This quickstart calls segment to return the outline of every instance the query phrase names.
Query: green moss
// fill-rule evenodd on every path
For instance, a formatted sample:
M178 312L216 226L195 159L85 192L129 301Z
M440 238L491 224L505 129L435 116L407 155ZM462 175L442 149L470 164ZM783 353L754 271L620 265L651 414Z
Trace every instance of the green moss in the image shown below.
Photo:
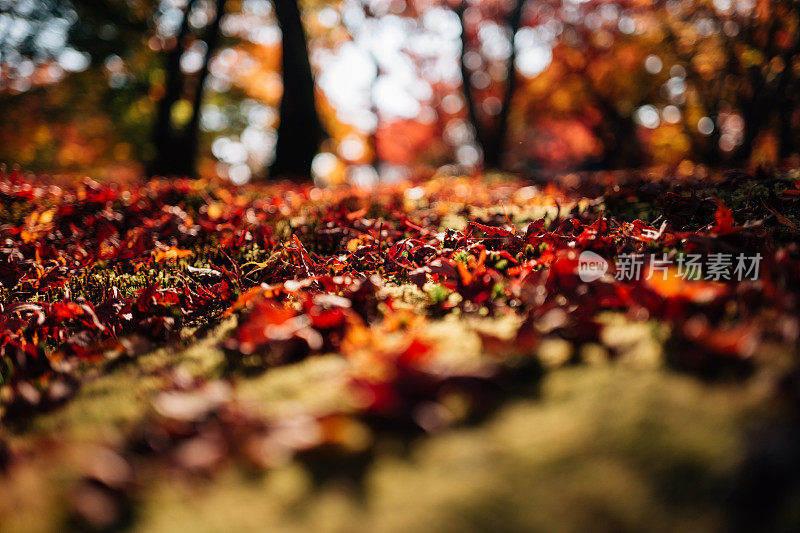
M431 305L440 305L446 302L452 292L445 287L439 284L432 284L426 291L431 301Z
M668 373L633 370L609 365L598 367L570 367L558 370L545 379L539 397L524 397L509 403L482 425L462 428L415 442L408 451L386 440L362 481L315 485L308 471L295 462L258 477L234 469L212 483L173 483L159 477L145 494L139 530L162 532L188 528L197 531L213 531L223 527L244 530L318 531L368 530L377 532L426 531L526 531L651 530L655 523L658 530L708 530L725 528L724 503L739 457L742 422L750 417L758 398Z
M160 387L168 383L170 371L179 370L193 376L211 378L220 377L224 356L217 344L235 327L236 319L228 319L221 323L203 338L184 346L178 345L162 347L141 355L134 360L122 360L109 364L99 376L87 375L76 396L62 408L33 418L23 431L28 440L68 431L72 439L90 442L95 441L100 436L118 435L125 431L148 411L152 394Z

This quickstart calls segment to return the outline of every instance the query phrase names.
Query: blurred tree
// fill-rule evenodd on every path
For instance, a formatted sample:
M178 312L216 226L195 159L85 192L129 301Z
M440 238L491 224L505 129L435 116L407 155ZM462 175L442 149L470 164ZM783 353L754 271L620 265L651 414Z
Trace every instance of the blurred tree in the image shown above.
M676 6L664 1L657 2L653 11L648 14L649 29L659 40L662 55L682 68L689 88L686 105L691 116L685 123L696 156L713 165L724 161L740 163L749 160L761 136L766 133L776 137L779 144L778 155L785 157L796 151L795 139L798 123L797 72L800 67L800 3L794 0L760 0L753 2L715 2L685 0Z
M479 13L480 5L470 5L466 2L461 2L456 9L461 26L461 56L460 61L462 76L462 85L469 118L475 133L475 137L483 153L483 165L491 169L501 169L512 101L517 83L516 58L517 49L515 45L514 38L520 27L525 0L513 0L510 12L503 12L503 3L488 2L488 9L484 7L486 13ZM489 113L481 112L473 92L472 77L467 58L470 52L475 53L476 47L472 44L478 32L478 22L483 16L498 17L502 19L510 32L510 52L507 61L505 80L505 89L494 117Z
M274 0L275 12L282 34L282 58L283 92L280 105L280 115L275 158L270 168L270 177L311 178L311 164L325 135L316 108L314 85L308 53L305 31L303 27L297 0Z
M135 72L148 62L143 35L147 35L153 3L145 0L133 6L122 0L99 2L94 0L53 1L0 2L0 109L4 118L0 130L0 160L21 164L33 170L98 171L117 177L134 173L146 150L148 139L142 132L148 120L146 94L149 83Z
M569 37L569 45L563 41L556 45L561 53L553 53L556 58L560 55L573 56L562 61L565 76L574 76L579 85L576 89L576 98L581 94L594 113L592 128L602 146L602 153L595 160L595 168L607 169L640 167L647 161L633 115L635 109L647 103L653 96L653 78L645 71L646 50L631 37L620 32L614 20L603 20L602 25L591 30L582 19L574 22L564 21L564 30ZM593 116L585 107L583 113Z
M636 119L636 110L658 98L658 83L662 78L646 69L646 59L650 53L649 44L631 30L629 15L632 3L626 0L575 2L567 0L551 0L538 3L526 10L516 41L529 43L534 67L548 60L547 65L521 81L513 130L514 137L521 145L532 167L601 169L638 167L650 162L642 129ZM523 70L529 69L523 60Z
M151 174L195 176L198 151L198 140L201 109L210 62L220 40L220 24L225 11L226 0L214 0L203 6L198 6L198 0L188 0L183 12L177 35L169 40L165 54L163 95L159 98L153 130L153 140L155 155L148 168ZM205 29L204 39L199 42L190 29L190 19L195 8L211 10L210 22ZM180 64L190 48L197 43L202 57L200 67L194 76L188 74Z
M69 27L68 42L77 49L90 54L93 62L100 63L110 56L129 57L145 46L143 38L152 32L152 17L159 0L141 0L135 3L124 0L60 0L58 3L65 8L73 7L77 20Z
M65 44L68 30L77 19L77 14L68 3L57 0L41 0L37 2L30 0L1 0L0 5L0 58L0 64L4 79L13 78L17 74L25 75L29 68L37 63L56 59ZM47 32L51 38L41 39Z
M193 175L194 161L185 151L185 135L173 126L172 112L184 93L187 80L180 67L180 61L189 44L190 29L189 24L190 16L197 0L188 0L183 12L177 35L172 39L164 53L164 81L162 93L158 101L152 136L156 153L147 170L152 174L174 174ZM202 87L198 87L198 92L202 91Z
M796 0L536 0L226 0L0 0L0 159L36 170L88 171L112 176L141 174L141 162L150 161L153 172L173 174L219 175L240 184L271 169L271 176L306 177L318 148L325 153L316 168L331 170L340 179L377 180L371 161L386 176L408 176L415 168L455 162L467 171L481 165L509 169L619 168L654 163L676 164L686 158L712 165L767 161L797 153L800 128L800 17Z

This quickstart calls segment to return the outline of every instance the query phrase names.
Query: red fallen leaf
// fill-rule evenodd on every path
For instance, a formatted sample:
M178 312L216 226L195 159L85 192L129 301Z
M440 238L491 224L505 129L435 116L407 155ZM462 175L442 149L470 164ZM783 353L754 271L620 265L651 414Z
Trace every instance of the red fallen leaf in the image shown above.
M800 196L800 180L796 180L793 182L794 188L792 189L788 189L784 190L782 194L788 196Z
M151 284L137 293L137 297L136 306L139 311L145 313L149 311L156 303L159 286L158 284Z
M98 317L92 305L88 303L79 304L74 302L69 301L67 302L56 302L50 305L47 311L49 321L60 325L61 322L73 319L82 318L83 323L96 329L102 331L105 327Z
M740 357L749 357L754 353L760 341L758 328L752 324L747 323L721 328L713 328L704 317L694 317L683 324L681 330L686 338L715 353L726 355L734 355Z
M222 301L226 301L231 298L232 292L230 286L227 282L223 281L213 285L206 290L214 295L218 299Z
M3 315L9 316L15 313L35 313L37 317L37 323L42 324L44 323L46 316L41 305L33 303L19 302L8 305L3 310Z
M347 319L347 314L342 308L335 308L333 309L317 310L316 308L309 313L311 320L311 325L316 328L323 329L329 329L343 325Z
M451 277L455 275L455 264L453 261L446 259L435 259L428 264L429 268L431 269L431 273L434 274L446 277Z
M229 308L225 310L222 316L226 317L231 315L235 312L245 308L255 301L261 295L272 290L261 286L257 286L249 289L240 295L237 299Z
M171 247L165 250L155 250L152 254L155 262L162 262L170 260L176 260L182 258L191 256L194 253L190 250L179 249L175 247Z
M324 309L321 305L312 303L306 313L279 306L271 301L262 299L256 301L241 320L233 335L223 343L228 355L229 363L236 365L241 355L259 354L271 356L276 364L302 359L310 353L326 349L335 350L344 335L343 327L347 324L348 317L342 308Z
M584 226L578 224L577 229L581 229L581 233L576 238L576 245L582 249L591 248L596 249L610 247L613 243L614 236L608 235L608 223L605 218L601 218L590 225ZM575 218L573 221L577 221Z
M593 318L604 309L630 309L677 325L687 312L699 312L715 317L739 308L755 314L770 306L784 323L795 311L794 293L800 285L795 251L788 246L776 253L766 234L762 280L755 284L729 285L731 291L708 295L702 284L676 288L653 283L617 283L608 279L583 284L576 275L574 258L584 249L608 248L607 258L649 246L657 230L640 221L612 228L594 209L575 211L529 224L523 236L498 215L470 224L465 232L442 231L443 219L458 204L485 207L508 197L508 184L498 189L473 181L465 188L471 194L453 194L453 181L434 180L423 188L430 202L407 202L402 187L381 186L366 194L284 185L269 186L264 194L244 196L230 186L176 179L122 188L96 184L66 190L54 197L52 220L27 218L31 222L52 224L53 229L21 236L25 225L0 227L0 279L6 294L29 299L34 308L17 307L18 312L0 312L0 359L12 366L13 378L28 381L52 376L50 346L58 357L85 357L110 338L121 336L120 342L136 333L149 337L156 331L176 331L184 319L213 323L235 293L256 285L251 302L246 292L226 314L254 307L244 314L233 337L262 342L258 347L278 353L276 365L333 345L356 323L375 325L393 304L372 275L392 283L437 281L461 295L461 311L470 315L477 309L535 317L537 327L576 344L597 341ZM154 258L178 259L176 250L202 254L209 264L222 263L226 268L188 270L193 279L179 290L148 287L136 297L123 299L115 288L104 289L95 308L89 303L74 306L85 293L73 294L58 304L34 303L51 301L76 274L108 268L147 277L153 269L170 276L174 268L158 265ZM398 402L393 416L419 421L450 378L429 374L404 366L424 366L429 355L413 350L408 355L390 354L384 387ZM668 199L662 213L672 226L683 228L710 217L717 205L693 196ZM1 201L35 200L49 194L45 188L29 186L21 177L18 187L0 181ZM697 238L686 244L686 252L703 251L732 243L716 241L717 235L690 233ZM535 344L539 331L530 325L502 349L506 357L515 348ZM261 299L292 313L277 324L259 316ZM621 194L629 201L646 199L622 185ZM381 215L380 223L365 219L364 207ZM658 246L670 247L679 236L659 237ZM285 221L291 221L292 241L273 236L285 235ZM567 197L550 185L546 191L564 202ZM516 266L506 269L493 268L501 258ZM260 268L242 270L255 254ZM736 229L731 221L719 224L719 230ZM782 334L791 337L793 328L782 323ZM28 209L38 212L48 207L36 205ZM342 253L350 241L351 254Z
M297 317L297 313L293 310L280 307L270 302L262 300L257 303L243 320L241 325L237 329L234 336L225 343L226 348L239 351L246 354L255 352L260 346L268 343L274 338L290 336L297 328L295 323L288 323Z
M661 237L663 233L664 225L659 230L645 223L644 221L638 219L630 223L623 224L623 226L625 233L641 241L654 241Z
M194 312L198 314L209 312L211 306L216 306L227 303L233 297L233 293L227 281L223 281L207 287L202 285L197 288L197 291L193 291L186 285L184 285L183 294L185 300L182 304L186 310Z
M556 258L550 265L550 272L555 276L552 276L560 281L568 280L577 280L577 275L579 263L578 254L574 251L569 251L565 250L557 253Z
M412 239L402 239L397 242L387 250L386 255L387 259L394 261L401 260L403 254L413 248L414 242L422 242Z
M368 211L367 207L361 209L347 214L346 217L347 220L354 221L360 219L364 217Z
M459 261L456 265L458 271L461 279L461 283L464 285L470 285L473 279L473 275L468 268L464 262Z
M397 360L398 365L414 367L421 365L428 360L431 354L431 345L414 338L408 346L398 355Z
M557 254L549 247L541 253L537 259L532 259L520 265L510 267L506 272L509 276L521 279L525 278L538 267L543 266L548 266L556 260Z
M139 312L149 314L153 312L157 307L170 306L175 306L180 304L180 299L176 290L172 289L161 289L159 284L155 283L146 287L137 293L136 304L136 308Z
M310 255L306 250L298 238L294 233L292 236L292 243L296 246L295 250L299 252L304 269L307 276L311 275L314 263Z
M470 221L469 226L475 227L483 231L487 236L492 237L512 237L516 236L515 230L508 230L502 227L490 226L484 225L476 222Z
M350 299L330 294L317 294L312 297L307 295L304 305L305 311L311 320L311 325L316 328L322 330L328 330L344 326L350 317L352 304Z
M668 270L665 280L663 275L654 275L648 280L642 282L657 294L666 299L680 299L700 303L705 303L710 302L729 293L729 287L722 283L699 280L688 280L678 275L677 269L672 268Z
M541 218L532 222L527 226L525 236L525 241L528 242L529 238L536 235L540 235L541 233L545 232L544 225L545 227L545 218Z
M81 305L74 302L55 302L50 308L50 317L59 322L73 319L83 315L84 311L83 307Z
M714 216L715 223L710 232L717 235L724 235L741 231L742 227L735 227L733 213L721 200L717 200L717 209Z

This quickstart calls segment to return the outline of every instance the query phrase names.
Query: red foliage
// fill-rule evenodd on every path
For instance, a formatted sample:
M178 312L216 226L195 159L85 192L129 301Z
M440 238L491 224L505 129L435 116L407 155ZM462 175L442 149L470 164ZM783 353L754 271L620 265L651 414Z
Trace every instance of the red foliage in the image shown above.
M0 227L5 244L0 250L0 279L4 299L0 305L0 353L4 379L13 390L6 416L53 405L68 397L78 384L75 362L96 362L175 337L185 326L211 324L224 316L239 315L239 325L224 343L230 371L252 371L326 352L348 353L350 339L356 330L372 336L395 315L396 306L382 286L410 282L423 289L432 282L459 296L431 303L426 311L433 317L460 308L460 312L519 313L523 324L511 340L482 335L487 353L530 355L544 336L558 336L579 345L599 339L598 311L622 310L634 318L657 318L674 326L678 335L710 352L746 357L751 350L732 350L729 338L746 338L748 346L763 336L784 337L790 333L761 311L797 314L792 292L800 286L795 252L776 249L760 224L736 225L732 211L721 202L672 192L661 195L664 219L658 224L612 220L593 209L574 209L566 215L558 205L571 195L552 187L550 200L560 214L515 227L506 213L470 219L465 231L442 228L443 216L464 204L444 181L428 183L421 204L409 201L405 185L381 187L369 193L348 190L328 191L288 185L237 190L189 181L155 181L126 189L87 181L72 188L34 186L15 174L0 183L0 195L8 205L28 206L24 219ZM614 269L591 283L581 279L578 271L580 251L590 250L610 261L625 254L667 250L697 253L740 252L762 254L760 278L748 282L663 279L651 276L628 280L614 279ZM378 379L354 376L354 384L372 391L366 410L398 416L412 404L436 400L440 384L464 378L437 374L426 367L430 354L424 343L414 341L400 351L368 346L391 370ZM507 184L488 185L462 179L474 207L495 207L515 190ZM706 211L714 220L689 228ZM469 380L495 380L493 371ZM736 329L736 320L747 322L747 329Z

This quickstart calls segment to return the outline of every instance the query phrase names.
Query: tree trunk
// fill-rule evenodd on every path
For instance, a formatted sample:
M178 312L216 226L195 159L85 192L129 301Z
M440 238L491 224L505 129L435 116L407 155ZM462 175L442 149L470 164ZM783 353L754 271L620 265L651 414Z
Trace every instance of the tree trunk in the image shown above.
M275 11L282 34L282 50L283 94L280 106L280 119L275 159L270 168L270 178L285 177L292 179L308 179L311 174L311 163L325 134L317 113L314 92L314 84L309 59L305 33L302 24L297 0L274 0Z
M780 74L776 90L779 104L777 110L779 125L779 158L782 160L796 153L795 135L796 131L795 124L797 109L797 99L798 89L792 65L794 64L797 55L800 51L800 35L795 35L794 43L790 49L786 50L782 56L785 67ZM800 19L800 7L795 5L796 14Z
M603 118L603 122L599 127L599 137L603 146L603 150L600 162L600 168L606 170L613 169L640 168L645 162L644 151L637 135L635 123L628 117L618 115Z
M794 89L789 85L785 90L781 101L781 105L778 113L779 125L779 133L778 137L779 143L779 158L783 160L796 153L795 135L796 105Z
M514 7L508 21L511 31L511 53L507 63L506 85L500 113L495 128L488 127L482 123L478 115L477 107L472 94L469 69L465 65L464 59L469 47L469 40L466 33L463 16L465 8L463 4L457 11L461 25L461 62L462 85L470 120L474 128L476 141L483 151L484 168L501 170L512 100L516 87L516 47L514 43L514 38L520 26L524 4L524 0L515 0Z
M190 159L193 173L198 154L199 136L199 126L201 115L201 107L205 90L204 86L209 74L209 65L214 52L219 43L221 19L223 18L227 0L217 0L215 14L207 32L206 42L207 48L202 67L198 75L196 89L194 95L192 116L183 133L183 148L186 152L186 157Z
M735 150L732 161L739 164L747 164L753 152L755 142L770 118L768 109L770 102L766 101L775 97L767 93L766 83L757 66L753 66L749 68L751 96L740 105L744 124L743 143Z
M514 40L520 26L524 0L516 0L509 21L511 32L511 51L508 61L506 72L506 84L502 106L496 130L489 147L484 153L485 164L488 168L499 169L503 167L503 157L508 128L508 124L513 96L517 85L516 60L517 51Z
M469 40L467 35L463 17L465 8L462 5L457 11L461 27L461 42L460 67L462 78L462 91L465 99L469 120L473 128L475 136L475 140L484 153L484 161L488 140L484 128L479 116L472 93L469 68L466 66L465 57L469 50Z
M178 102L182 95L185 85L185 77L180 68L180 60L184 51L185 41L189 31L189 16L197 0L189 0L183 18L176 40L175 46L166 54L164 93L158 104L152 136L155 152L154 156L148 167L148 173L153 174L170 175L179 174L190 175L194 169L193 160L176 147L177 137L171 125L171 115L173 106Z
M591 80L586 74L585 69L576 72L582 79L585 90L590 96L601 113L602 121L593 129L604 147L599 163L600 169L640 168L645 162L645 152L637 134L637 127L632 117L628 114L620 113L613 100L606 97L593 84Z

